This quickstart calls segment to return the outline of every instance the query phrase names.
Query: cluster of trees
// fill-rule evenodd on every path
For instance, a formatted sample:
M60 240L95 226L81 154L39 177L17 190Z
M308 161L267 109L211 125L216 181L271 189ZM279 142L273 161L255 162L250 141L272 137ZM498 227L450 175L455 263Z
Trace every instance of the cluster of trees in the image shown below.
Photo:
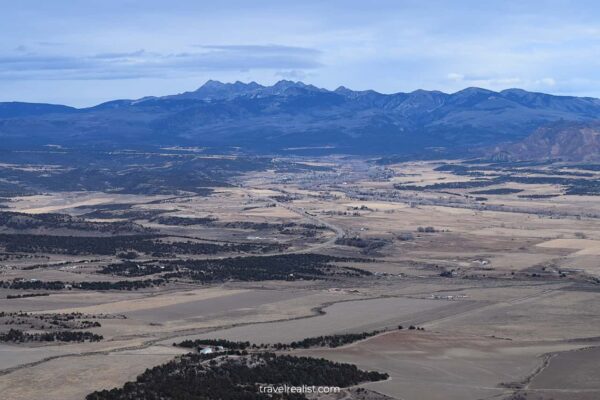
M541 199L557 197L560 195L556 194L529 194L527 195L518 195L517 197L521 198L532 199Z
M600 172L600 164L575 164L577 165L572 165L568 166L568 168L581 169L581 170L598 171Z
M16 212L9 212L5 211L0 213L0 226L4 226L14 229L36 229L40 228L51 229L68 229L117 234L118 233L139 233L148 232L149 230L137 224L130 222L91 222L79 217L74 217L69 215L53 213L33 214L28 214Z
M277 350L304 349L316 347L324 347L335 348L371 337L379 334L384 331L379 330L368 332L330 335L307 338L289 343L262 344L258 345L245 341L236 342L223 339L206 339L186 340L179 343L175 343L172 345L179 347L201 349L207 346L221 346L228 350L267 349Z
M278 202L283 203L291 202L292 201L298 199L298 196L286 194L284 195L276 195L270 196L272 199Z
M438 274L442 277L451 278L455 276L455 272L454 270L448 271L449 270L445 270Z
M157 209L148 209L144 210L140 209L96 209L96 210L88 212L81 216L86 218L101 219L107 219L118 218L132 220L145 219L149 220L154 217L163 213L167 211L163 210Z
M61 191L76 191L80 190L138 194L176 194L183 190L201 195L211 194L210 186L226 186L226 183L208 176L207 170L193 168L192 164L201 164L205 166L211 162L204 163L194 162L173 162L166 168L164 164L165 159L159 156L143 158L135 155L97 152L92 153L79 150L82 154L76 155L66 152L55 157L42 153L37 153L35 163L44 163L45 159L50 164L55 163L71 167L47 171L34 171L12 170L10 176L15 181L26 187L42 188L42 190ZM161 168L151 168L160 164Z
M84 332L78 331L62 331L38 333L28 333L21 330L11 329L5 333L0 333L0 342L11 342L15 343L36 342L83 342L87 341L92 342L96 342L102 340L104 336L85 331Z
M147 370L134 381L126 383L123 388L93 392L87 396L85 400L173 399L183 400L202 399L237 400L244 399L272 399L271 395L259 392L258 383L270 385L311 386L333 386L346 387L363 382L369 382L387 379L389 375L377 372L359 370L355 365L336 363L322 359L263 353L235 357L223 357L218 361L207 362L207 357L197 354L189 354L163 365ZM307 399L303 394L282 395L282 398Z
M151 219L151 222L155 222L160 224L167 225L187 226L192 225L209 225L217 221L217 218L209 217L194 217L166 216L161 215Z
M93 328L97 327L101 327L100 322L88 320L82 313L58 313L54 314L28 314L31 316L46 321L52 325L58 326L62 328L79 329Z
M234 221L232 222L226 222L219 225L225 228L247 229L256 230L276 230L282 233L289 233L292 228L301 228L309 232L328 229L327 227L319 225L303 223L304 224L297 224L292 222L286 223L272 223L262 222L240 221Z
M127 260L120 263L109 264L100 269L99 273L123 276L143 276L157 274L163 279L182 278L206 283L233 280L249 281L272 280L321 279L325 277L337 275L346 276L356 276L371 275L370 272L356 268L338 266L331 263L338 261L354 261L351 259L309 253L305 254L291 254L285 255L233 257L221 259L156 260L135 262Z
M565 194L570 195L600 195L600 181L596 179L593 180L582 179L571 185L566 189Z
M486 195L502 195L513 194L523 192L523 190L521 189L509 188L497 188L493 189L487 189L475 191L471 192L471 194Z
M163 274L163 278L186 278L205 283L233 280L250 281L274 280L319 279L332 276L362 276L371 275L370 272L356 268L336 266L330 263L338 261L353 261L351 259L308 253L292 254L265 256L261 257L257 256L236 257L220 259L197 260L193 259L185 260L172 260L163 262L166 268L171 268L178 271Z
M423 191L437 191L447 189L467 189L478 188L508 183L533 184L548 184L565 186L565 194L572 195L600 195L600 181L596 179L586 179L595 175L587 173L580 173L576 174L570 172L555 170L531 169L518 168L514 169L505 167L489 166L468 167L460 165L445 165L435 169L439 171L449 171L457 175L468 175L482 177L483 175L473 169L493 171L503 174L502 175L490 178L483 178L461 182L441 182L423 186L400 184L393 185L395 189L400 190ZM511 190L510 194L519 189L498 189L499 193L483 191L475 192L481 194L508 194L509 192L504 193L505 190ZM551 176L521 176L526 173L535 174L543 174ZM574 177L576 175L580 177Z
M41 281L37 280L31 281L20 280L10 281L0 281L0 287L11 289L34 290L61 290L68 289L97 290L101 291L110 290L134 290L151 287L159 286L167 282L162 278L156 279L121 281L112 282L106 281L92 281L74 282L52 281Z
M425 191L436 191L448 189L469 189L490 186L502 183L496 179L479 179L475 180L460 182L443 182L420 186L419 185L397 184L394 185L394 188L398 190Z
M403 241L410 241L414 240L415 237L414 236L411 232L401 232L397 237L398 240Z
M176 270L177 266L173 264L167 264L163 262L159 263L152 262L139 262L126 261L119 263L115 263L107 265L98 270L98 273L105 274L110 274L124 276L142 276L151 275L164 272L168 272Z
M23 293L25 294L7 295L7 297L5 298L10 299L27 298L31 297L48 296L49 296L49 293Z
M41 326L41 329L53 328L68 329L86 329L90 328L101 327L100 322L83 318L95 319L97 317L78 313L59 313L37 314L19 311L20 312L0 312L0 324L9 325L28 325L32 328Z
M66 254L73 255L93 254L112 255L119 251L124 251L130 249L141 251L153 251L154 247L155 235L129 235L100 237L78 236L29 235L23 234L0 234L0 244L4 246L7 251L13 252L36 253Z
M37 193L33 189L25 188L21 185L15 183L9 182L0 182L0 195L4 200L14 197L19 197L24 196L33 195ZM4 204L0 208L7 208Z
M134 290L151 287L159 286L165 283L165 279L157 278L159 279L153 279L129 281L123 281L109 282L105 281L75 282L72 284L73 288L85 290Z
M374 336L382 332L379 330L368 332L332 335L307 338L300 341L295 341L281 347L282 348L290 348L292 349L318 347L329 347L333 348L338 347L358 341L363 340L369 337Z
M446 172L450 172L455 175L468 176L483 176L484 174L480 172L480 168L469 166L458 164L444 164L434 169L435 171Z
M263 222L239 221L228 222L222 223L222 227L228 228L241 229L256 230L260 230L277 229L282 226L282 224L278 224Z
M60 168L20 169L2 169L2 176L6 180L0 183L0 196L8 197L35 193L39 191L91 191L138 194L177 194L188 192L204 196L210 195L214 187L228 186L227 179L249 171L260 171L268 169L283 171L300 168L304 170L317 168L274 159L270 157L241 156L231 157L190 157L190 153L185 154L179 150L154 152L102 151L96 149L86 150L81 147L75 150L63 149L59 151L13 152L8 151L2 154L4 163L44 165L60 165Z
M235 229L244 229L260 231L271 230L275 230L282 234L298 234L307 237L315 237L320 230L328 229L323 226L312 224L280 223L273 223L245 221L218 222L218 218L212 217L183 217L170 215L158 215L150 218L150 221L165 225L185 226L198 225ZM108 215L112 217L129 218L131 213L134 213L138 211L129 211L115 216L112 211ZM100 214L94 212L89 214L97 218ZM139 219L140 216L134 214L135 219ZM160 214L165 212L158 210Z
M568 168L573 168L577 166L558 165L558 168L554 167L545 169L539 168L527 168L532 167L548 166L551 163L538 163L534 162L528 163L516 162L518 163L494 163L487 165L476 165L476 166L460 164L446 164L434 169L437 171L451 172L455 175L472 176L482 176L486 175L481 171L494 172L501 174L532 174L541 175L570 176L591 177L595 174L576 171L566 171L559 169L563 167ZM580 169L588 169L586 168L577 168Z
M31 280L29 281L16 279L12 281L0 281L0 287L7 289L24 290L61 290L65 289L66 282L60 281L47 281Z
M338 238L335 242L335 244L360 248L362 254L368 254L386 245L388 242L384 240L380 239L366 239L358 237L344 237L342 238Z
M410 330L415 330L424 331L425 329L424 327L420 327L412 325L411 325L407 328ZM400 330L404 328L401 325L399 328Z
M97 254L102 255L112 255L122 252L133 251L160 256L175 254L216 254L222 252L241 252L282 250L286 246L279 244L251 243L226 243L220 244L190 241L192 240L167 242L161 240L161 236L148 234L138 235L86 236L63 236L16 234L0 234L0 243L8 252L41 253L79 255Z

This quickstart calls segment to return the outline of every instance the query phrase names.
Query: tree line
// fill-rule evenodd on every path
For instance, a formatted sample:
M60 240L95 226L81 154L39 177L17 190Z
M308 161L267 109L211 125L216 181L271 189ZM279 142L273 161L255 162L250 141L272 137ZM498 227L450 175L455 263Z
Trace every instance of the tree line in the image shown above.
M325 347L334 348L362 340L382 333L384 331L378 330L367 332L329 335L306 338L302 340L289 343L261 344L252 344L247 341L231 341L223 339L207 339L185 340L179 343L174 343L174 346L188 348L194 348L198 350L208 346L221 346L230 350L263 349L278 350L305 349L317 347Z
M11 328L8 332L0 333L0 342L24 343L29 342L83 342L87 341L92 342L96 342L102 340L104 336L85 331L61 331L37 333L30 333L20 330Z
M18 234L0 234L0 246L4 247L7 252L38 253L77 255L97 254L102 255L114 255L121 252L134 251L152 255L156 257L162 257L177 254L215 254L225 252L250 252L257 251L262 252L283 250L286 245L266 243L224 243L220 244L191 241L191 240L167 242L162 240L163 236L150 234L134 235L92 236L65 236Z
M26 280L0 281L0 287L8 289L35 290L61 290L70 289L93 290L103 291L110 290L134 290L151 287L159 286L165 284L167 281L161 278L155 279L120 281L113 282L107 281L90 281L74 282L54 281Z

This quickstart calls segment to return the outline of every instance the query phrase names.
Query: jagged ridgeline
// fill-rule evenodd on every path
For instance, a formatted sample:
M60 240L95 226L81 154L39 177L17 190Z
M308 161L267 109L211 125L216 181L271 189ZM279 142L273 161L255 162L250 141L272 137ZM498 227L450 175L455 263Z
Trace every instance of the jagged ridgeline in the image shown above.
M196 90L176 95L129 100L117 100L82 109L44 104L0 103L0 136L5 147L25 147L34 145L53 144L102 148L122 148L158 146L188 146L235 147L258 152L331 152L346 153L447 154L460 153L474 146L489 146L523 139L541 125L557 121L590 121L600 116L600 99L560 96L509 89L498 92L477 88L469 88L450 94L434 91L419 90L409 93L382 94L371 90L355 91L343 87L330 91L300 82L281 81L272 86L238 82L231 84L210 81Z

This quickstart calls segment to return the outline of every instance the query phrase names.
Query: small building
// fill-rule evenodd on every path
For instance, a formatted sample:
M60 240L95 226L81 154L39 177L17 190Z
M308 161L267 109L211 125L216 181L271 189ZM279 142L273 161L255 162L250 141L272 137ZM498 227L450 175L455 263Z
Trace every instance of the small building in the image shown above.
M204 347L201 351L200 349L200 354L206 355L208 354L212 354L217 352L221 352L225 351L225 348L222 346L207 346L209 347Z

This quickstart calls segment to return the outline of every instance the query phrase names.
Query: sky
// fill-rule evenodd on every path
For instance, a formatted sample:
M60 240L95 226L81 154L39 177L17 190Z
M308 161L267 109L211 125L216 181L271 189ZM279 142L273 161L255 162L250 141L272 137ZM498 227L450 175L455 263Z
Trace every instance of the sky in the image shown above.
M251 0L138 0L0 0L0 100L57 103L83 107L115 99L173 94L196 89L209 79L270 84L282 79L298 80L331 90L342 85L355 90L373 89L383 93L408 92L419 89L453 92L472 86L498 90L515 87L554 94L600 97L600 1L520 1L336 0L267 1Z

